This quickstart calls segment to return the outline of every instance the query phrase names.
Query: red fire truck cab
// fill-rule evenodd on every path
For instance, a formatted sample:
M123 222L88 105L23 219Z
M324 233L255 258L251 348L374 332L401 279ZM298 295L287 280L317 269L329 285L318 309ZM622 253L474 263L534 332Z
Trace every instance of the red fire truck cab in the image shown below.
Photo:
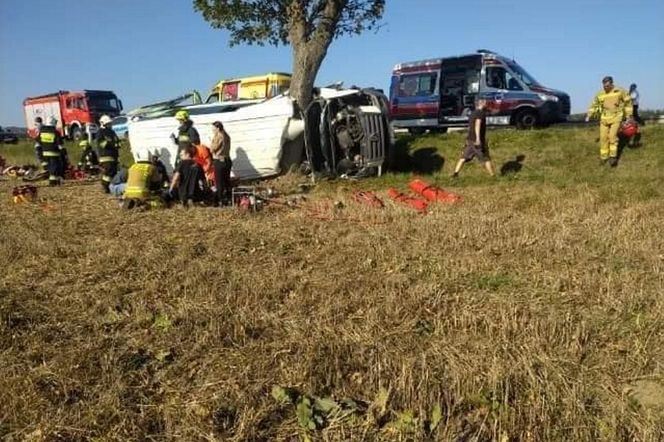
M95 131L100 117L105 114L115 118L122 110L122 103L112 91L89 90L81 91L60 91L55 93L34 97L26 98L23 102L26 124L29 136L36 136L35 117L41 117L45 125L50 117L56 118L58 130L67 137L77 140L83 137L87 133Z

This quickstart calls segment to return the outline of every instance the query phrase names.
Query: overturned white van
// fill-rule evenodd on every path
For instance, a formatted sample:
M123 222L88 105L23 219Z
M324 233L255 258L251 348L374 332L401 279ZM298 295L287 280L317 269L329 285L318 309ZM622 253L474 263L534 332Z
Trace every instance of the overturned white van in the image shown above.
M387 162L392 143L385 96L374 90L322 88L316 91L315 100L304 113L300 112L291 97L286 94L269 99L174 107L157 118L143 118L129 123L129 136L132 152L136 159L156 151L171 172L179 150L171 136L177 132L178 123L173 116L179 109L186 109L200 134L202 144L209 145L212 135L212 122L221 121L231 138L231 157L233 161L233 175L240 180L259 179L277 175L307 160L313 171L336 175L358 173L364 175L375 172L380 173Z

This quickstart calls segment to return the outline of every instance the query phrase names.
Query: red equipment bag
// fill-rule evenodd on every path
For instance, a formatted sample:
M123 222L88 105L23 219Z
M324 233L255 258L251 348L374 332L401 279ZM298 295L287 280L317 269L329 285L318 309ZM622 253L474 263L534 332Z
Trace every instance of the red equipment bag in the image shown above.
M425 213L428 206L428 202L422 198L409 196L404 194L393 188L389 188L387 193L390 198L394 200L410 206L410 207L423 213Z
M384 205L382 200L373 192L369 191L356 191L353 196L354 199L357 203L366 205L370 207L379 208L383 209Z
M621 134L622 136L630 138L636 135L639 131L639 127L637 122L633 120L629 120L624 122L621 126Z
M462 198L458 195L447 191L436 186L432 186L425 182L419 179L414 179L409 184L409 188L429 201L436 201L446 203L453 203L460 202Z

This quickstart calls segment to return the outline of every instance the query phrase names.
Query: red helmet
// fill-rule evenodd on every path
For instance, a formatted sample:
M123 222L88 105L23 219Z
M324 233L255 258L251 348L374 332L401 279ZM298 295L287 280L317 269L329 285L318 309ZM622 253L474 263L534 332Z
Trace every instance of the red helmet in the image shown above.
M626 137L631 137L635 136L638 132L638 124L633 121L624 122L621 128L621 134Z

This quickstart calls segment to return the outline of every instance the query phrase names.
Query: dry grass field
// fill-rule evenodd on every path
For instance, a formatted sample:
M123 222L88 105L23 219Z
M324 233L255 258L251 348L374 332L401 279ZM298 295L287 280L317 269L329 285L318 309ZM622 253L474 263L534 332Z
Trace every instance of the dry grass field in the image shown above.
M664 432L664 127L646 126L641 149L626 149L616 170L598 166L595 128L491 132L492 152L498 168L520 154L526 156L519 170L491 180L476 163L465 168L458 182L447 178L458 154L463 134L433 135L399 139L401 172L361 182L338 181L320 184L294 206L274 203L254 215L227 209L199 208L125 212L95 185L68 184L61 188L39 187L39 203L16 205L9 200L13 181L0 181L0 438L7 441L347 441L662 441ZM460 205L434 205L424 216L388 200L384 190L391 185L405 190L408 179L417 174L464 197ZM359 206L351 196L356 189L375 189L387 202L383 210ZM296 190L301 177L287 176L265 183L286 195Z

